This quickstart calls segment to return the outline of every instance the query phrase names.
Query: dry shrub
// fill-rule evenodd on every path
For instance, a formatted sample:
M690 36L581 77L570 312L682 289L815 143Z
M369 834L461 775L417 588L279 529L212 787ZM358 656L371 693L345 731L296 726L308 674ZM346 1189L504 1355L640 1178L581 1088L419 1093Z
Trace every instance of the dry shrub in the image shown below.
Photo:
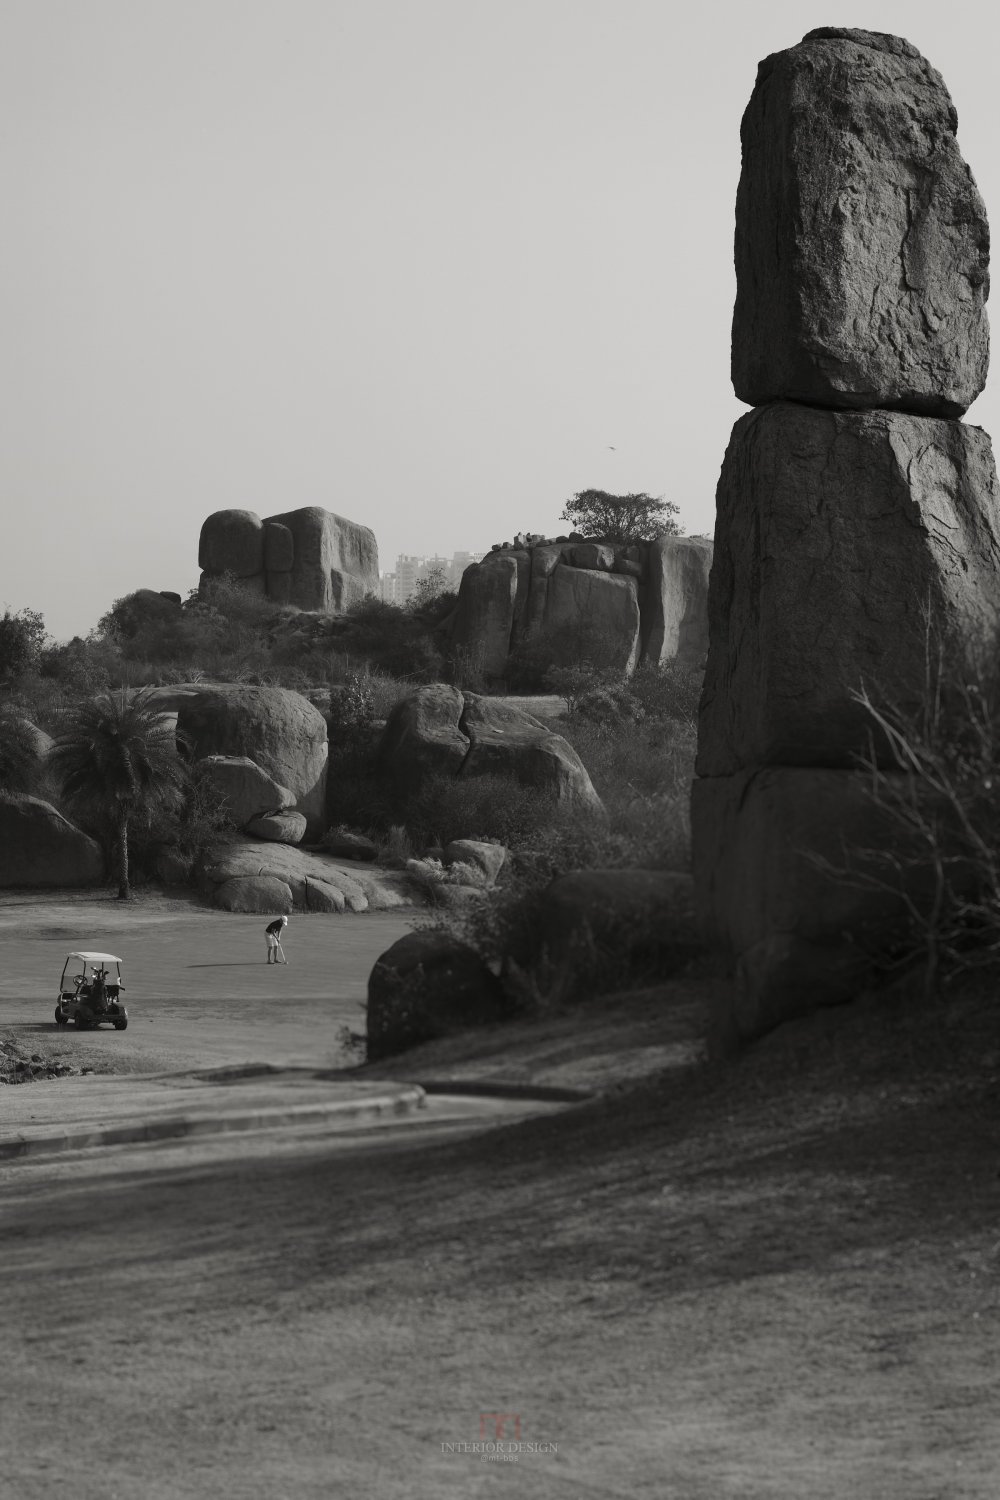
M422 858L410 858L405 861L405 870L432 905L446 904L449 889L460 887L485 889L487 882L485 872L477 867L458 861L447 867L439 859L426 856Z
M458 688L478 693L485 693L489 687L485 670L485 645L481 642L453 647L447 660L449 681Z
M384 838L379 840L379 852L376 860L380 865L391 868L403 868L416 857L416 851L413 840L403 824L391 824Z
M991 661L973 669L956 667L944 645L929 638L925 695L918 705L905 708L866 687L854 695L872 720L872 737L862 763L870 775L873 804L896 832L891 841L874 848L854 850L843 877L873 890L900 893L907 908L909 933L898 960L901 964L920 962L927 992L960 970L995 963L1000 956L1000 675Z
M528 847L554 825L565 820L554 794L545 790L524 786L512 778L496 775L477 777L430 776L419 792L410 796L405 803L405 823L418 843L443 846L459 838L499 842L510 848Z

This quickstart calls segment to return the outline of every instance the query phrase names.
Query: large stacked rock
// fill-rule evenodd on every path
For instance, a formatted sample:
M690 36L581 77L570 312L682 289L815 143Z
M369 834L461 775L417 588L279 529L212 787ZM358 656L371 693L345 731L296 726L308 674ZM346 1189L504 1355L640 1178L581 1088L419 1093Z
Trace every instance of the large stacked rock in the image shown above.
M567 539L516 538L522 545L501 545L464 572L451 629L451 649L479 666L489 679L505 679L511 653L527 648L553 666L590 665L615 668L629 675L638 665L660 665L672 660L695 669L704 667L708 644L707 596L713 544L705 538L665 537L637 544Z
M550 794L559 808L604 817L604 807L581 760L567 741L538 719L515 707L443 684L432 684L416 690L394 706L382 735L377 752L380 772L398 795L418 794L431 778L498 775Z
M226 801L232 820L240 827L264 815L293 809L305 819L305 827L296 819L297 837L318 838L324 830L328 742L326 723L321 713L300 694L281 688L232 684L181 684L152 691L152 700L166 712L177 712L177 727L191 753ZM263 837L275 837L273 823Z
M372 530L318 507L308 507L262 519L249 510L222 510L208 517L202 528L198 551L203 581L229 572L242 586L277 602L312 611L339 613L369 593L377 593L379 582L377 545Z
M956 420L983 387L987 360L987 226L982 203L955 141L955 111L941 78L908 42L878 34L827 27L762 63L743 125L743 170L737 202L733 383L739 396L758 407L735 425L719 484L715 558L709 596L710 641L693 806L695 873L700 913L709 935L728 952L736 975L734 1029L748 1036L818 1004L843 1000L867 979L904 921L903 896L884 891L877 901L844 878L844 865L891 843L910 870L910 896L922 884L919 862L873 802L858 763L873 726L854 696L863 684L904 707L919 703L925 690L927 618L950 640L959 672L994 641L1000 620L1000 555L996 475L988 436Z

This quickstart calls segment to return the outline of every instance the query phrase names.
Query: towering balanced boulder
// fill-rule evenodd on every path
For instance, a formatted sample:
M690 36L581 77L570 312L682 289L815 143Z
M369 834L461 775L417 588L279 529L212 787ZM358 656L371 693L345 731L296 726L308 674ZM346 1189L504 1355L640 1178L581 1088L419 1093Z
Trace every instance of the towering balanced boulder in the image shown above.
M874 33L825 28L762 63L743 125L743 170L737 201L733 382L739 396L758 405L734 427L719 483L715 558L709 593L709 659L701 711L693 820L696 885L704 926L733 959L736 1030L749 1035L818 1003L843 999L863 980L903 919L902 898L886 893L877 901L842 877L851 849L899 837L872 803L858 765L871 724L855 698L862 683L914 705L925 691L927 617L950 639L958 668L995 640L1000 622L1000 500L989 437L956 420L982 388L987 367L987 225L981 200L955 141L956 114L941 78L907 41Z
M230 572L245 586L276 601L304 609L338 613L368 593L377 593L379 584L377 544L372 530L317 507L308 507L263 519L250 511L230 509L211 514L202 527L198 559L204 579Z
M756 86L742 122L743 172L737 196L736 266L737 290L733 335L733 382L738 396L752 405L783 397L835 408L884 408L959 418L984 387L988 360L987 317L989 235L984 206L956 142L956 111L941 76L902 38L843 28L823 28L760 64Z

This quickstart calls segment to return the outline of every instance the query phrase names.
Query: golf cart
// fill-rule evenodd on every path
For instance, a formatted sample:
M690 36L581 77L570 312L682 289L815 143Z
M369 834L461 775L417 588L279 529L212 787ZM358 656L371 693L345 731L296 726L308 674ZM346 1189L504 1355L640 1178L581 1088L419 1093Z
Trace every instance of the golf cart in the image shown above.
M67 956L61 978L59 995L55 1009L56 1025L66 1026L72 1019L78 1029L90 1029L108 1021L119 1031L127 1028L127 1010L120 997L124 986L121 976L121 960L116 956L99 952L73 952Z

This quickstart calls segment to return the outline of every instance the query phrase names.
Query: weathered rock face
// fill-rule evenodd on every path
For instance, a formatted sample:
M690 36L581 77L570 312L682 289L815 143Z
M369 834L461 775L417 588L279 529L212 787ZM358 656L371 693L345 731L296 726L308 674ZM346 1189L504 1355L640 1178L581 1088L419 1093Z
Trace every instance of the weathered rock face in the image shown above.
M398 940L378 958L369 977L367 1014L368 1058L372 1062L448 1033L501 1020L511 1010L499 982L473 949L442 932L420 931Z
M126 635L134 635L141 626L170 627L181 618L180 610L181 600L179 595L141 587L115 608L116 620Z
M264 562L265 572L269 574L291 572L295 562L295 538L291 529L282 523L269 521L264 524Z
M529 539L527 547L501 547L464 572L451 631L451 649L479 661L487 677L500 680L507 675L510 653L524 647L552 665L612 667L629 675L638 664L662 665L676 659L685 667L703 668L707 647L707 574L711 565L712 543L706 538L666 538L635 544L576 539L551 542Z
M300 695L284 689L256 686L198 684L155 691L153 698L167 708L178 707L178 732L189 739L196 759L208 756L247 757L279 784L293 795L295 808L305 815L310 836L317 837L323 832L328 745L326 723L319 711Z
M470 565L465 571L460 582L458 604L452 627L452 649L482 661L482 670L490 677L502 677L510 649L515 616L518 576L517 560L511 556L500 556L483 563Z
M196 765L196 769L204 774L212 786L225 801L228 815L236 827L243 827L252 819L265 813L294 806L295 794L288 788L279 784L275 779L248 757L213 755L202 758Z
M215 890L213 903L218 909L238 913L252 913L278 915L289 914L293 909L292 892L287 883L275 877L266 875L245 875L231 878L220 883Z
M291 604L305 610L339 613L369 593L378 593L378 550L372 530L318 507L308 507L262 519L251 511L227 510L214 513L203 524L198 557L205 579L230 571L243 583L277 602Z
M32 796L0 797L0 887L82 887L98 885L104 877L105 860L99 844L73 824L48 802Z
M573 545L569 550L569 561L572 567L585 570L610 571L614 566L616 559L616 550L613 545L597 542L586 542Z
M305 892L307 910L330 914L340 914L346 910L346 898L341 890L325 881L307 878Z
M956 142L957 115L942 78L912 46L899 38L863 31L825 28L809 33L801 44L764 59L743 123L743 169L737 200L736 259L738 289L733 329L733 382L738 398L754 405L783 397L838 408L885 407L944 417L960 416L984 387L987 369L988 228L984 206Z
M309 507L267 518L265 524L269 538L273 527L278 528L270 547L267 580L267 595L280 602L293 604L303 609L341 612L368 594L378 592L378 552L373 532L368 528L317 507ZM290 551L291 566L275 567L274 562L286 562Z
M921 865L922 848L871 795L871 777L860 771L783 768L744 771L732 776L700 779L695 784L691 811L695 882L699 912L708 936L735 956L737 979L733 1019L738 1034L752 1036L791 1016L843 999L873 980L896 939L907 931L907 898L918 906L933 893L933 874ZM891 849L899 869L881 856Z
M289 890L291 903L296 910L392 910L424 904L410 879L400 872L335 859L320 852L300 849L286 844L243 838L220 842L206 850L196 871L199 888L216 905L230 897L220 895L225 885L264 878L282 883ZM323 902L323 891L309 893L314 884L340 892L343 902ZM249 909L268 910L267 904Z
M719 482L715 561L709 601L712 641L701 712L698 769L700 775L721 776L748 765L854 766L867 745L873 721L853 696L863 684L890 694L900 706L914 706L925 691L927 614L950 629L954 650L979 659L1000 628L1000 501L990 439L980 428L886 411L847 414L778 402L746 415L735 426Z
M485 775L507 776L523 785L551 793L559 805L603 816L604 808L577 753L562 736L554 733L540 721L523 711L472 693L467 693L459 729L468 737L469 749L458 774L463 778Z
M437 683L418 689L396 705L386 724L377 754L381 773L399 793L415 793L432 776L500 775L552 793L559 805L603 815L602 804L581 761L567 741L531 715L500 702Z
M468 753L469 743L458 727L466 703L459 689L443 684L432 684L409 695L394 706L386 723L376 752L381 773L398 792L405 794L416 789L431 775L457 775Z
M655 540L647 549L648 581L643 624L646 631L642 653L643 665L661 666L673 661L682 668L703 669L708 656L709 638L708 610L709 580L713 562L713 543L704 538L668 537Z
M206 574L231 573L240 579L264 575L263 526L259 516L247 510L229 509L216 512L209 516L203 524L199 544L199 566Z
M293 809L281 811L269 812L252 819L247 823L245 831L253 837L268 841L296 845L302 842L306 831L306 819L303 814Z
M639 660L640 616L636 579L602 570L566 566L559 563L549 579L540 633L550 642L553 665L571 665L586 662L631 674Z

